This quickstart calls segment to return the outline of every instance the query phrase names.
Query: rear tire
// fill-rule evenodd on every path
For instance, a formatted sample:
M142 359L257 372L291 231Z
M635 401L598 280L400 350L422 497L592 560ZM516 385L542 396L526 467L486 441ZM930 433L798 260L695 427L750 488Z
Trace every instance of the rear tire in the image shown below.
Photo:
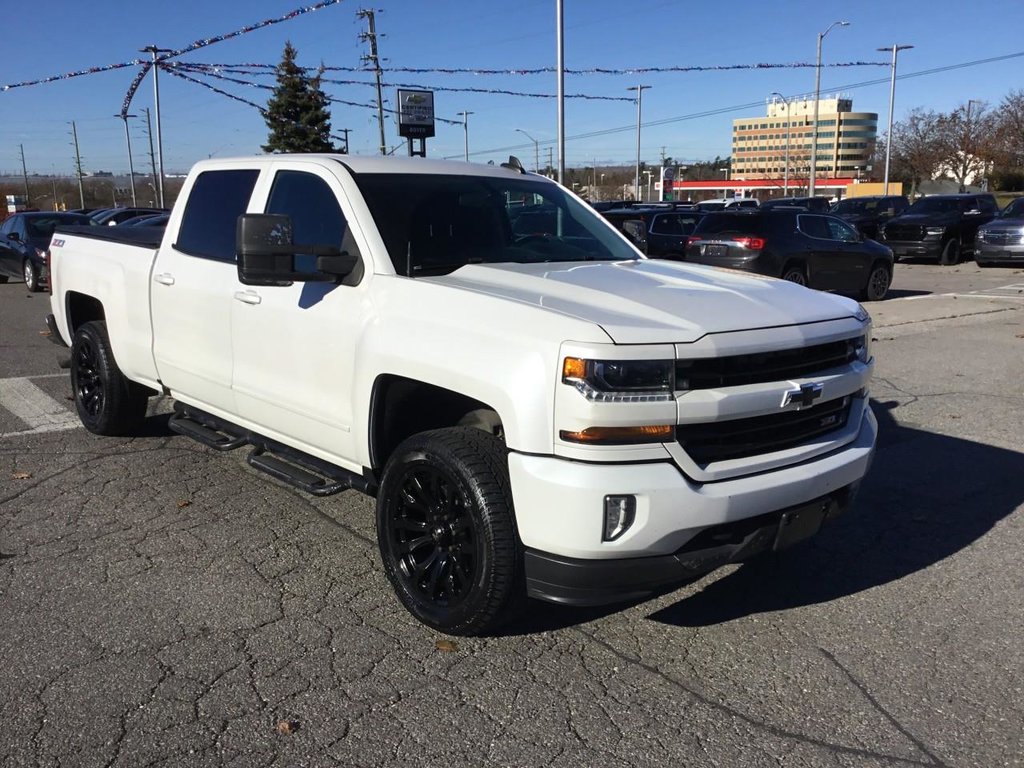
M149 390L126 379L117 366L110 344L105 321L91 321L83 324L74 332L71 355L71 381L76 409L83 424L88 431L104 436L129 435L137 432L145 417Z
M939 259L939 264L945 266L949 266L958 264L960 260L960 253L961 251L959 241L954 238L947 242L943 249Z
M507 449L499 439L472 427L454 427L419 433L401 443L387 463L377 498L377 534L384 570L402 604L417 619L428 626L451 635L476 635L490 632L510 620L525 601L521 548L516 530L508 470Z
M866 285L861 294L861 298L866 301L880 301L884 299L891 284L892 278L892 271L886 264L879 262L872 266Z
M23 274L26 287L29 292L37 292L41 290L38 271L33 262L26 258L23 263Z
M795 264L789 264L784 269L782 273L782 279L803 286L808 287L808 278L805 270L801 265Z

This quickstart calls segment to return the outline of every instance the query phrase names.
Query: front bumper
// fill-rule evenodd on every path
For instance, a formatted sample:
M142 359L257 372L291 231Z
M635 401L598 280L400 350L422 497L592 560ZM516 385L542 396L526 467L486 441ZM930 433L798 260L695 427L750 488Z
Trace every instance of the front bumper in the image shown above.
M886 239L879 242L892 250L895 259L908 258L922 258L937 259L941 256L942 248L942 241L938 239L934 240L914 241L899 241Z
M705 529L675 553L661 556L607 560L591 560L563 557L533 550L524 552L528 595L536 599L576 606L592 606L639 599L730 563L739 562L769 550L782 550L815 534L822 524L843 514L851 506L858 484L852 484L825 496L797 506Z
M979 263L987 263L1005 261L1024 260L1024 243L1018 244L992 244L976 240L974 250L975 261Z
M782 513L811 504L834 504L840 511L850 504L854 489L870 467L878 425L869 408L865 408L856 438L834 451L799 464L714 482L696 483L670 462L602 464L512 453L508 459L519 535L527 551L526 572L529 594L545 599L583 604L626 600L765 549L766 526L778 532ZM614 542L602 541L604 496L610 494L634 494L637 502L634 524ZM704 543L709 531L729 534L726 543L715 541L710 553Z

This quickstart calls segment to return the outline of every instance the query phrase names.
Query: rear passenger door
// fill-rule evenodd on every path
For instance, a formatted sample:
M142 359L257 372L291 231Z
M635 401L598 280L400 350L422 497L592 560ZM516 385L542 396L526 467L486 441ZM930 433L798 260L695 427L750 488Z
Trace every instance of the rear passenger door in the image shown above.
M664 213L654 215L650 231L648 245L648 252L650 256L683 260L685 251L686 239L681 230L678 214L672 213Z
M154 357L160 381L170 389L176 398L229 419L233 418L231 313L237 282L235 235L238 216L246 212L260 172L257 168L237 168L201 171L183 192L187 203L178 221L176 210L168 226L177 228L174 243L159 250L152 270L150 291L154 341Z
M833 240L827 217L814 214L806 213L797 215L798 229L803 236L807 249L807 273L809 287L822 290L837 290L839 279L837 272L837 266L842 256L839 243Z

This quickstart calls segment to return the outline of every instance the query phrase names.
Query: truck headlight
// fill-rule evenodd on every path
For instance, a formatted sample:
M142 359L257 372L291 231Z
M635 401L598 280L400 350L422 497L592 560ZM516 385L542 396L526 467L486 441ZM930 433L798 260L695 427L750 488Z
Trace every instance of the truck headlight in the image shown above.
M597 402L659 402L673 400L675 360L629 360L623 361L601 360L588 360L566 356L563 362L562 382L572 386L589 400Z
M930 236L940 236L944 234L946 230L946 227L926 227L926 234Z

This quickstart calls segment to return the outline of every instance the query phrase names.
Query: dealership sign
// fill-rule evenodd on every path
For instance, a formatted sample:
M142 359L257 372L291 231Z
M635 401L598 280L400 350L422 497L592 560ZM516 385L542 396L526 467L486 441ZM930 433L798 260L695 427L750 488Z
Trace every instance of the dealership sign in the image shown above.
M408 138L426 138L435 136L434 109L434 95L432 91L397 89L398 111L398 131L400 136Z

